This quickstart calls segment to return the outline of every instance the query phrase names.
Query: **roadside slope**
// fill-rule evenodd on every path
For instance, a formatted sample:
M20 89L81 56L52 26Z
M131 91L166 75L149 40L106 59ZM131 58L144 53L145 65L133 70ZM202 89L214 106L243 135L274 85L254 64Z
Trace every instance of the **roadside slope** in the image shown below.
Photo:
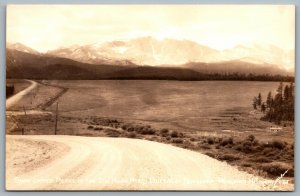
M6 186L7 190L267 190L267 187L257 184L249 183L250 178L256 178L255 176L242 172L231 166L202 154L184 149L160 143L136 139L87 137L55 135L25 136L18 136L6 135L7 144L6 149ZM30 147L37 149L42 148L47 154L47 161L39 161L39 164L34 164L28 165L25 171L22 167L22 161L26 162L33 159L29 153L24 152L24 148L29 143L39 143L38 145ZM21 164L17 165L15 160L18 160ZM53 150L54 147L61 150Z
M28 81L32 84L31 85L25 89L19 92L6 100L6 110L13 106L14 105L20 100L27 94L35 88L36 88L37 84L36 82L31 80L26 80Z

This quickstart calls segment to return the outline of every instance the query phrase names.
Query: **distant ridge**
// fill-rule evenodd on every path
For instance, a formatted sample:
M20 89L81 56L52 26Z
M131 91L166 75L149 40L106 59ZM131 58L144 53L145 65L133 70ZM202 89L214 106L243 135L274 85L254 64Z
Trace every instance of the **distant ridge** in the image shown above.
M241 62L203 63L193 63L185 64L180 67L162 67L154 66L120 65L114 64L110 65L102 64L92 64L79 62L66 58L57 57L45 54L33 54L12 49L7 49L7 63L6 74L7 78L45 79L83 80L116 79L139 80L249 80L272 81L289 81L293 80L293 76L288 76L288 73L278 68L274 69L274 65L261 70L259 65L252 64ZM234 68L230 69L231 65Z

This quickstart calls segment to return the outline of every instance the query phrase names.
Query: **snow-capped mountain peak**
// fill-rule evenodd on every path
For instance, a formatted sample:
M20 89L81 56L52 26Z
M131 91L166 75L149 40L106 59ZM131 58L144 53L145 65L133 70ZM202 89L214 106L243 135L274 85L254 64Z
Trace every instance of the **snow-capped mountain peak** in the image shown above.
M46 55L68 58L84 63L99 64L124 65L148 65L155 66L160 65L181 66L184 64L191 62L201 62L206 63L230 61L248 62L260 65L271 64L287 70L294 71L294 51L290 50L284 50L276 46L269 44L254 43L248 44L241 44L229 49L219 51L189 40L179 40L167 38L165 39L158 39L149 36L126 40L118 40L103 42L99 42L87 45L75 45L68 47L62 47L55 50L48 51ZM8 44L8 48L30 53L38 54L38 52L20 43Z
M7 43L7 48L14 50L15 50L23 52L35 54L39 54L39 52L29 47L24 45L25 44L17 43Z

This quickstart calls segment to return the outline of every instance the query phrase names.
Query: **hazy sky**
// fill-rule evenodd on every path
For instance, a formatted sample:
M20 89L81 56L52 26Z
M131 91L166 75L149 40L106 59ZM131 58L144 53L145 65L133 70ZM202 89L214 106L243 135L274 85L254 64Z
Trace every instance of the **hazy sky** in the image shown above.
M83 45L113 40L128 39L144 36L152 36L158 39L169 38L192 40L204 45L220 50L232 47L236 45L254 42L259 43L270 43L285 49L294 49L295 41L295 13L294 6L272 5L239 5L237 6L229 5L116 5L11 5L7 7L7 42L19 42L42 52L64 46L70 46L76 44Z

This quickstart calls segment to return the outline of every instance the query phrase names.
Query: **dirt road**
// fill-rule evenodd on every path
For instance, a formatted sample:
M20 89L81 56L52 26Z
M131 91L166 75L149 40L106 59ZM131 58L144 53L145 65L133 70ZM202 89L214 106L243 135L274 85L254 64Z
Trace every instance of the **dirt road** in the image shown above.
M8 109L18 102L20 100L27 94L35 88L36 88L37 84L36 82L31 80L26 80L28 81L32 84L31 85L25 89L19 92L6 100L6 109Z
M26 136L7 135L6 158L6 188L9 190L264 190L268 189L257 183L250 183L256 177L240 171L224 162L219 161L202 154L173 146L139 139L86 137L56 135Z

